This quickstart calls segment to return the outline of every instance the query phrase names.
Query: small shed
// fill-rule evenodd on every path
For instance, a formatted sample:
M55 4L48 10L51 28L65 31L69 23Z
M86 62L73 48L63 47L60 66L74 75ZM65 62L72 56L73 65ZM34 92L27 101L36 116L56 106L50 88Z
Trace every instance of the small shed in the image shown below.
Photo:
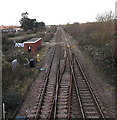
M42 39L40 38L33 38L25 42L24 43L24 48L26 52L35 52L41 47L41 43Z

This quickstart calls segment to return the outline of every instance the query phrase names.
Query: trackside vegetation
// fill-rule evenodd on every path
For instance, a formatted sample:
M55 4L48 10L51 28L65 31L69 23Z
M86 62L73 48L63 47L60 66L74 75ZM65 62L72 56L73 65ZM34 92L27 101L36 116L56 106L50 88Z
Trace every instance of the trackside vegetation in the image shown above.
M114 18L114 13L110 11L110 12L99 14L97 15L96 20L98 21L94 22L90 22L79 24L81 23L68 24L63 26L63 27L67 33L68 32L76 41L79 49L80 49L86 53L88 54L88 55L94 63L99 69L100 72L104 74L107 79L108 77L107 82L108 82L113 85L115 85L115 80L117 76L117 72L116 74L117 68L117 52L116 32L115 25L117 21Z
M39 70L37 69L41 64L41 62L39 63L36 62L36 55L39 54L40 54L40 59L43 59L44 55L45 54L48 47L42 45L42 47L35 53L26 53L23 48L16 48L15 46L15 42L23 43L23 42L35 37L37 38L41 37L42 38L42 42L50 41L51 40L53 36L55 31L56 31L56 27L54 26L49 26L51 27L46 27L46 29L41 28L37 30L36 30L18 31L18 33L3 33L2 36L2 87L3 95L2 93L3 101L5 104L6 118L13 118L13 117L17 111L17 110L23 102L24 99L27 91L34 80ZM32 57L35 61L35 66L34 68L30 68L30 67L27 60L32 59ZM18 60L17 67L14 71L12 67L12 62L15 58L16 59Z

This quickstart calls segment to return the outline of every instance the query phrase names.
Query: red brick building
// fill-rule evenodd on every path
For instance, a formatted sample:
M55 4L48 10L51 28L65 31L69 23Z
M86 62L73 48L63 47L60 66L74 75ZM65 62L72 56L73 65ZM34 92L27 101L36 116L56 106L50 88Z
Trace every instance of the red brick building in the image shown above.
M27 52L35 52L39 49L41 45L41 40L42 42L41 38L33 38L25 42L24 43L24 50Z

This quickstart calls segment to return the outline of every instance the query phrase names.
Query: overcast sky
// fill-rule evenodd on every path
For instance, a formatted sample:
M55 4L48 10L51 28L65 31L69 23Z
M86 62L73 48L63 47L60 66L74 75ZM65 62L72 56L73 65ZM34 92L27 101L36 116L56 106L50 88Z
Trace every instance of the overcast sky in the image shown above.
M97 20L95 19L97 14L106 12L111 11L115 12L115 1L117 0L0 0L0 25L20 25L19 21L21 18L21 13L26 12L30 13L29 14L29 18L37 18L35 19L39 22L43 21L47 25L54 25L72 23L77 22L81 23L86 22L91 22Z

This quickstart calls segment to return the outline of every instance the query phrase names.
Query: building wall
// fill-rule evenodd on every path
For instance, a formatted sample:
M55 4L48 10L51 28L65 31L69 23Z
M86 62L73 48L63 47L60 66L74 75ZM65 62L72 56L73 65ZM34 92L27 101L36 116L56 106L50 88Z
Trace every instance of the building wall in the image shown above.
M31 46L31 52L36 52L37 50L41 45L41 40L40 40L35 43L24 43L24 48L27 53L28 51L28 46Z
M36 42L35 46L36 50L41 46L41 40L37 41L39 42Z

